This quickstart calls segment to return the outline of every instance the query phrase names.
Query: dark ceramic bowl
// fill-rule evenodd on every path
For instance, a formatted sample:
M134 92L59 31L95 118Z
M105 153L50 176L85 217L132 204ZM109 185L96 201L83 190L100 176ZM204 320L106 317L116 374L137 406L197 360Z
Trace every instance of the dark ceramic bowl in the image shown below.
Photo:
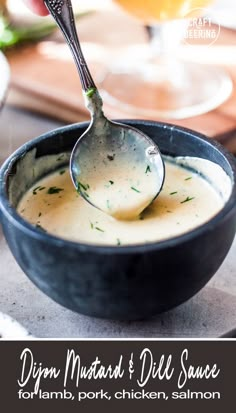
M236 336L236 328L235 328L231 330L222 335L221 338L234 338L235 340Z
M224 207L213 219L201 226L183 235L165 241L135 246L104 246L88 245L67 241L45 233L27 223L18 215L8 199L10 179L16 174L16 166L26 153L36 148L36 157L70 151L78 138L84 131L88 124L71 125L51 132L37 138L18 149L4 164L0 173L0 207L3 230L9 246L16 260L28 277L47 295L64 306L77 312L93 316L125 320L142 319L170 309L186 301L200 290L214 274L222 263L228 252L234 238L236 227L236 188L235 184L236 172L234 159L218 144L193 131L169 125L144 121L126 121L132 125L137 127L149 135L159 146L162 153L175 156L196 156L216 162L223 168L232 180L232 194ZM18 179L18 187L23 187L23 179Z

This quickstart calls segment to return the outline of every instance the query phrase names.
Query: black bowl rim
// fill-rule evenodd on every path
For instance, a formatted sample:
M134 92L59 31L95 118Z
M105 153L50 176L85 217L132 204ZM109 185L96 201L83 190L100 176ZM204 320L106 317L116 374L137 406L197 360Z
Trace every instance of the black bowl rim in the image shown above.
M88 252L102 254L121 254L140 253L166 249L175 247L188 242L197 237L211 230L220 223L227 219L229 215L234 213L234 209L236 206L236 163L234 157L217 141L208 138L204 135L191 129L168 123L144 120L119 119L115 122L122 122L138 128L142 125L167 129L190 135L203 141L218 150L224 157L227 161L232 171L233 181L232 191L230 197L222 209L213 217L208 221L190 231L178 236L160 241L143 244L136 244L120 246L83 243L67 240L41 231L22 218L10 204L6 194L6 177L10 168L12 163L34 147L38 143L55 135L74 130L88 127L89 122L85 122L75 123L54 129L39 136L29 141L20 147L13 153L9 156L0 169L0 210L7 219L30 236L59 247L65 246L78 249L84 252Z
M229 330L231 331L228 331L222 335L221 334L220 338L231 339L236 339L236 328L233 329Z

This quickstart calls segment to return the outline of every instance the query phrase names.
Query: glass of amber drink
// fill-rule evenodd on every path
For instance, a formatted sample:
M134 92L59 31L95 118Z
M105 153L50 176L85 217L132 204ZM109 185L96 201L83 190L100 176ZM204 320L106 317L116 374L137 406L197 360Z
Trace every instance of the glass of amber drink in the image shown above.
M104 100L111 105L119 107L129 113L141 116L156 117L168 119L180 119L203 114L217 107L229 97L232 91L232 82L229 76L222 68L196 61L181 58L178 52L180 43L183 39L187 49L195 47L191 44L194 37L201 38L206 42L201 46L206 50L217 40L213 37L220 35L220 27L216 25L212 26L210 20L205 17L213 0L113 0L126 11L139 19L147 27L150 40L149 52L145 54L141 45L129 50L127 54L114 61L104 76L102 82Z

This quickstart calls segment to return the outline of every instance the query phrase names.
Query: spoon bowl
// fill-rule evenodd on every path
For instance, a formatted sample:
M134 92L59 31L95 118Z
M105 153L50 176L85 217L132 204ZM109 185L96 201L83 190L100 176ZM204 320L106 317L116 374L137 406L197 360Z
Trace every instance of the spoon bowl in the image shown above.
M118 219L131 219L139 215L156 197L159 193L162 187L164 179L164 166L160 152L158 148L148 136L134 127L108 120L101 112L95 122L91 122L89 127L77 142L72 152L70 163L71 176L75 186L83 197L91 204ZM93 98L93 105L96 106L95 100L99 100L99 95L95 94ZM96 111L96 116L100 113Z
M86 103L91 115L91 123L83 135L77 142L72 153L70 164L70 171L73 183L80 194L91 204L118 219L130 219L135 218L158 196L164 181L164 166L159 149L155 143L141 131L123 124L115 123L107 119L102 110L103 102L91 75L81 49L74 21L74 17L70 0L44 0L45 4L61 30L72 52L79 74ZM107 184L110 188L109 197L105 189Z

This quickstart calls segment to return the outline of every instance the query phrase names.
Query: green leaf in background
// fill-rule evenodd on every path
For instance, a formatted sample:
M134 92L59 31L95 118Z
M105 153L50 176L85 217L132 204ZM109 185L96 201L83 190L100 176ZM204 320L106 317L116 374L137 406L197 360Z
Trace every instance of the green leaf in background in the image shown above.
M46 23L48 24L43 23L35 24L31 26L26 28L22 27L14 27L8 20L4 15L0 15L0 49L5 49L26 41L36 41L41 39L47 36L53 32L56 27L54 23Z
M45 22L34 24L30 26L24 27L17 27L9 21L5 14L0 14L0 50L4 50L22 43L29 42L35 42L40 40L48 36L53 33L53 32L57 27L54 21L49 22L48 20ZM81 13L77 13L76 18L78 18L86 15L91 12L85 12Z

